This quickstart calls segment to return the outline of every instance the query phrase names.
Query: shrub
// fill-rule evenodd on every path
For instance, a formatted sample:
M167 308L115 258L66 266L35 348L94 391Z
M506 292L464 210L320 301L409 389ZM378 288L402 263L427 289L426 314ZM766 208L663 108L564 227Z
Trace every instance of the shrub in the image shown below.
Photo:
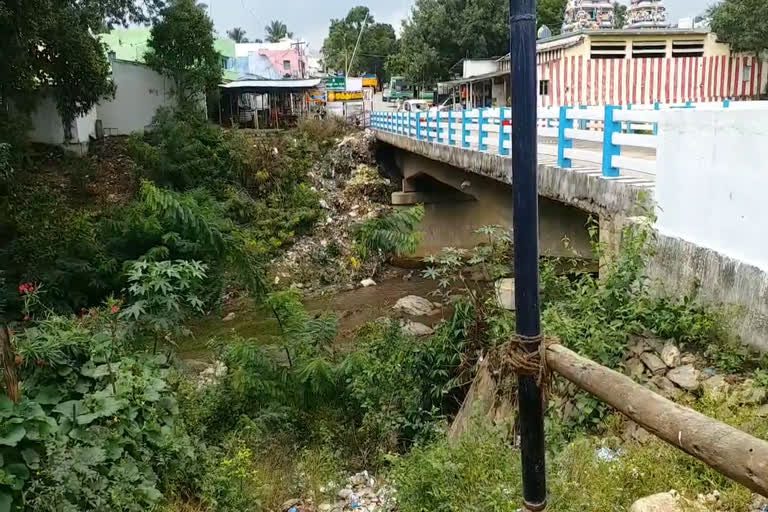
M194 445L178 417L178 405L166 382L169 369L167 357L127 353L130 340L124 338L130 331L112 308L92 311L81 318L50 317L17 335L15 342L27 399L13 408L3 396L1 411L4 425L22 425L5 432L3 462L17 479L0 485L0 496L39 511L82 510L147 510L161 501L163 491L191 481L196 467Z
M406 209L398 209L362 222L353 227L352 233L356 243L356 250L363 260L374 256L385 260L395 256L401 256L414 253L421 238L420 234L416 229L423 218L424 210L422 206L417 206Z
M464 436L454 445L443 439L427 446L417 446L406 456L395 460L392 476L398 492L398 509L402 512L453 512L457 511L478 512L484 511L505 512L516 512L520 503L520 467L519 454L514 448L503 441L501 436L491 432L478 431L476 436Z

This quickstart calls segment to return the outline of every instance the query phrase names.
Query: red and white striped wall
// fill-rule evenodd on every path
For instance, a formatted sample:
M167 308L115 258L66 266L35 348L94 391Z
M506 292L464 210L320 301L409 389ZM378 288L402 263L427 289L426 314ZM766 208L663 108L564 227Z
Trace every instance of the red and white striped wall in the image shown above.
M680 57L676 58L592 59L581 56L571 56L537 64L539 80L549 80L546 93L539 97L539 106L580 105L618 105L633 104L698 102L721 101L725 99L755 99L768 83L768 63L759 61L756 57L742 56Z

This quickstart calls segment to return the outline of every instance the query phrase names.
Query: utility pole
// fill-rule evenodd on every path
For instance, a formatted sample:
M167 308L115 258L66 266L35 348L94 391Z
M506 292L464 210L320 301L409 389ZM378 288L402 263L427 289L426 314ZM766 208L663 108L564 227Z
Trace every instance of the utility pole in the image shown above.
M510 68L512 139L513 225L517 341L521 350L531 355L539 353L541 341L539 279L539 266L537 165L536 92L537 77L536 60L536 0L510 0ZM541 511L546 509L546 495L545 446L542 389L538 376L519 373L518 378L518 397L520 420L523 494L525 511Z
M354 61L355 56L361 39L362 34L364 30L370 13L367 13L365 18L361 26L353 52L351 60L347 63L346 68L345 76L349 76L350 68Z

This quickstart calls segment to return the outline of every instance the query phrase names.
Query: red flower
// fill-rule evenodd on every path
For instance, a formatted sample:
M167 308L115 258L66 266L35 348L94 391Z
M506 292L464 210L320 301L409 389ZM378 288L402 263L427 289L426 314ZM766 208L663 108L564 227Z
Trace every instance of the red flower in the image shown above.
M31 283L24 283L19 286L19 292L20 294L31 293L35 291L35 286Z
M119 311L119 307L115 305L111 307L111 312L113 313L117 313Z
M23 320L25 321L29 321L30 319L30 314L29 316L28 314L24 316Z
M36 362L37 367L38 366L42 366L44 365L44 361L42 359L38 359Z

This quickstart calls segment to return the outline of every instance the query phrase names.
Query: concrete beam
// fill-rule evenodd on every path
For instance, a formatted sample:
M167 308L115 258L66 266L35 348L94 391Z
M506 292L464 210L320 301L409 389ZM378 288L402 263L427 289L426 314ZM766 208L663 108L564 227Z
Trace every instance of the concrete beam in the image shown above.
M652 192L620 181L610 180L571 171L565 171L553 165L538 164L538 182L540 195L581 209L590 213L629 216L640 214L642 209L639 205L653 203ZM402 150L507 184L512 185L511 164L509 157L479 152L457 147L416 140L405 136L377 131L376 135L378 140Z

